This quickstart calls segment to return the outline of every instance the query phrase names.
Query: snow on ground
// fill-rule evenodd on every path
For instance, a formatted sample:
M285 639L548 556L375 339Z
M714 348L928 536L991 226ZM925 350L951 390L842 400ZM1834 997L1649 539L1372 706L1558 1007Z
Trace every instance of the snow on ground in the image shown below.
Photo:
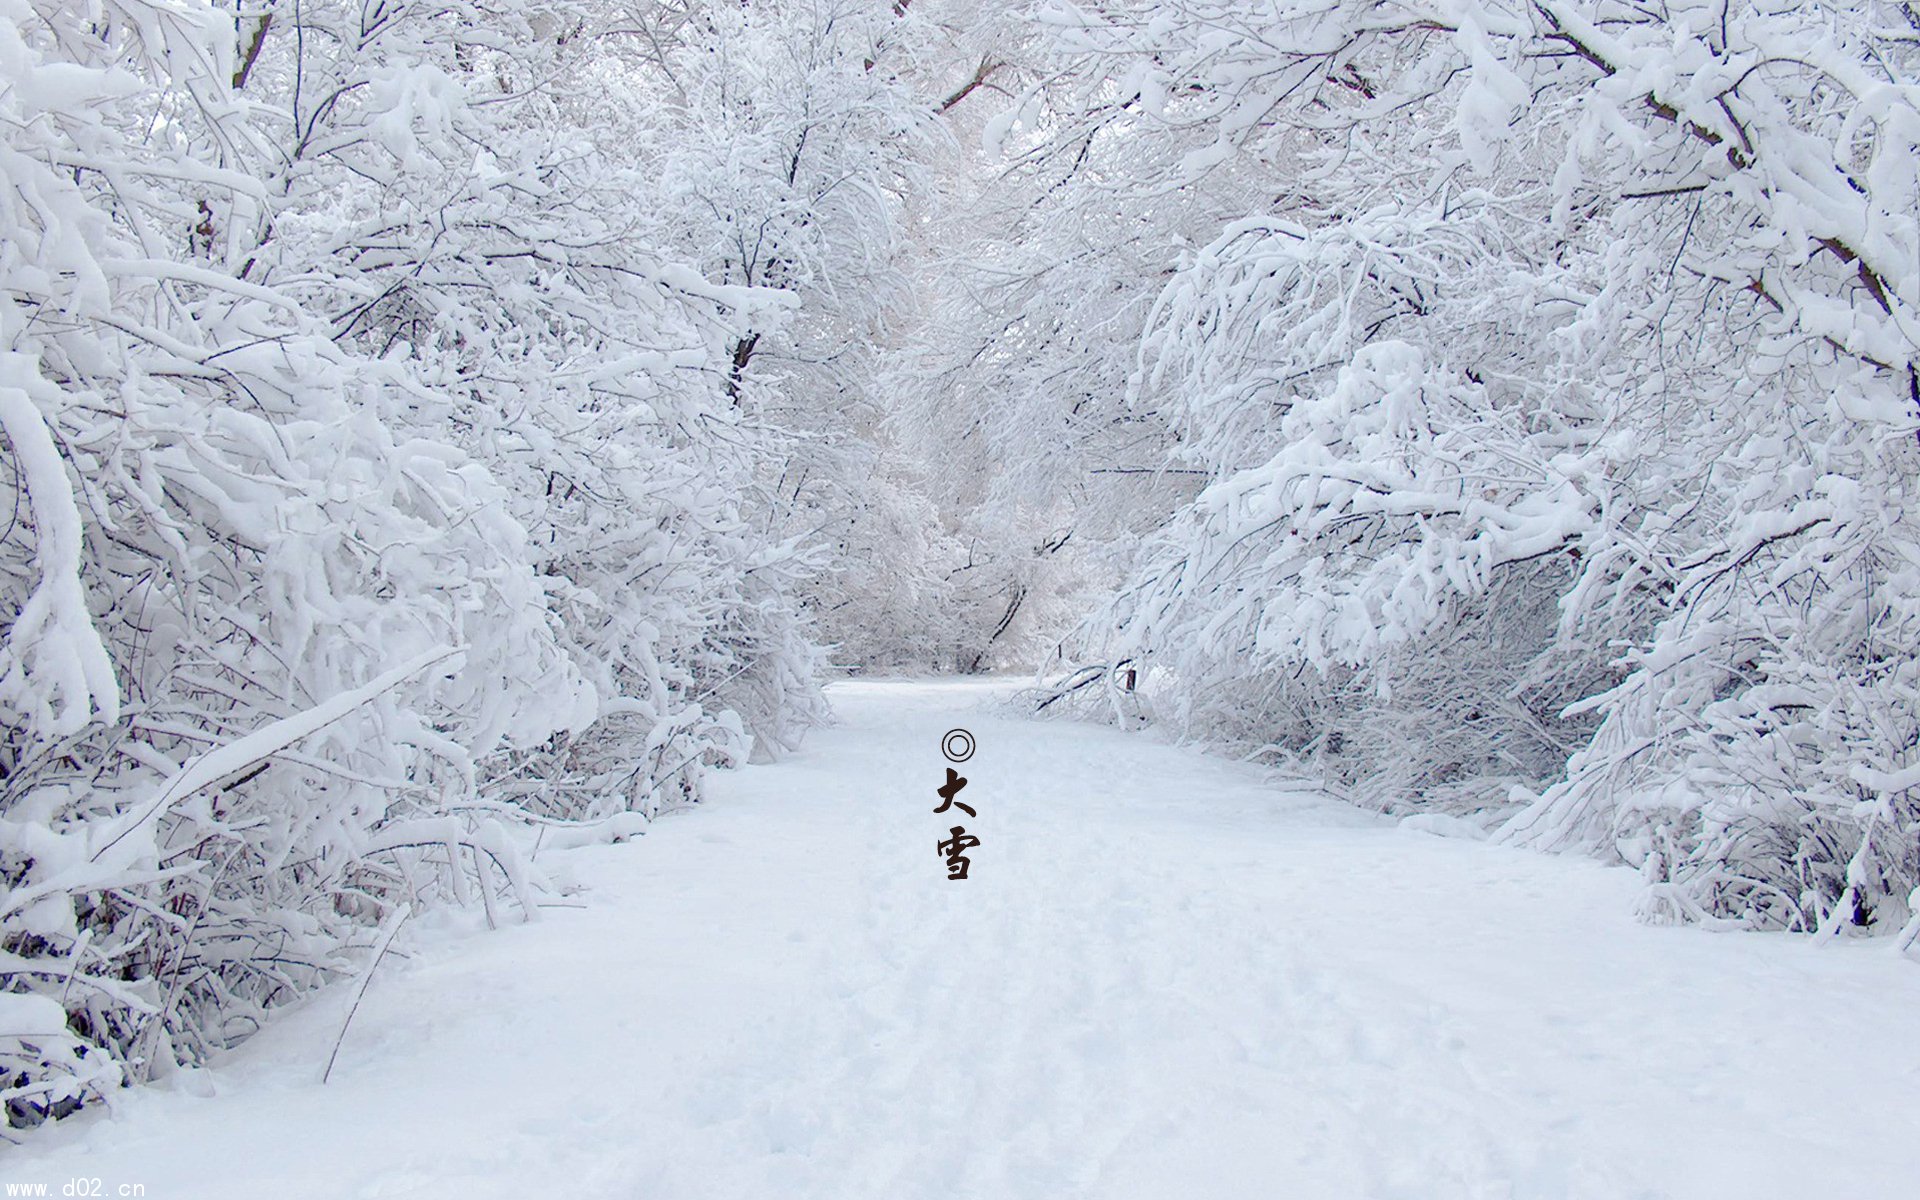
M185 1086L133 1095L111 1116L67 1123L0 1161L0 1184L97 1180L101 1196L138 1184L151 1200L545 1197L668 1198L1451 1197L1920 1197L1920 972L1879 945L1816 948L1798 939L1641 927L1628 916L1636 880L1623 871L1418 832L1276 785L1261 772L1100 727L1023 721L992 707L996 684L855 682L831 691L842 724L816 734L798 758L721 779L713 804L661 820L644 839L567 855L585 907L547 909L538 923L465 935L443 920L414 931L414 954L379 968L327 1085L318 1083L349 989L315 999ZM972 879L950 883L934 846L954 815L936 816L941 733L965 725L979 742L959 799L979 809Z

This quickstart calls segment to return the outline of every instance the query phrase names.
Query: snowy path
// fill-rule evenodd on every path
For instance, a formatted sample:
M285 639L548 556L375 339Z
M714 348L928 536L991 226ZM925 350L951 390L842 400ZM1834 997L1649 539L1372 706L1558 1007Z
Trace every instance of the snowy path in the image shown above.
M1258 772L1104 729L992 715L981 684L856 684L833 689L841 726L817 733L797 760L722 780L715 804L661 821L648 838L571 857L589 904L487 935L430 934L411 962L383 965L358 1013L329 1086L314 1083L340 1016L339 996L320 997L208 1073L214 1094L135 1095L116 1116L63 1129L0 1161L0 1182L100 1179L104 1196L138 1183L151 1200L545 1197L585 1200L1154 1197L1675 1197L1920 1197L1920 971L1877 946L1816 949L1794 940L1640 927L1628 917L1634 881L1623 871L1418 834L1312 798L1279 796ZM973 879L949 883L934 849L941 732L958 724L979 738L962 799L979 809Z

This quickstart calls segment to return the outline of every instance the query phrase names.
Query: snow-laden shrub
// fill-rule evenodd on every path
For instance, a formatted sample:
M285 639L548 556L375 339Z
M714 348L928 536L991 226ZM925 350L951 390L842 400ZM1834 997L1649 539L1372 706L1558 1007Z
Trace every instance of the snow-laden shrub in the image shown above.
M1174 673L1179 688L1166 713L1191 732L1308 756L1371 803L1389 804L1446 797L1473 810L1503 799L1506 786L1554 775L1593 722L1562 718L1561 709L1610 676L1576 651L1577 630L1563 630L1557 602L1577 575L1582 537L1598 524L1600 505L1579 486L1588 465L1569 453L1556 462L1538 458L1525 433L1525 414L1490 402L1486 389L1406 342L1374 341L1336 371L1321 395L1298 395L1278 423L1279 450L1264 464L1234 473L1200 493L1188 515L1167 530L1140 576L1118 599L1112 652ZM1558 469L1557 491L1539 484Z
M1920 533L1910 499L1920 460L1913 417L1880 388L1869 370L1836 371L1828 410L1800 411L1791 442L1769 431L1745 438L1717 462L1732 484L1710 500L1722 506L1712 540L1672 566L1668 612L1624 660L1630 671L1618 686L1581 703L1604 720L1594 739L1571 757L1566 774L1509 821L1503 836L1545 846L1605 846L1640 868L1650 883L1644 911L1659 918L1725 919L1804 930L1905 921L1906 899L1920 872ZM1867 409L1877 392L1884 411Z

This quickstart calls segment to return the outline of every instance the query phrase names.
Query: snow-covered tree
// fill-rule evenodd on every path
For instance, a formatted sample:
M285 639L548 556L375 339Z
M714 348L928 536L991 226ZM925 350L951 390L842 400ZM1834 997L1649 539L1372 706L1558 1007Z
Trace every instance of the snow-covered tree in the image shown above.
M1195 476L1166 462L1173 431L1160 412L1124 404L1130 362L1168 263L1192 237L1209 237L1223 201L1197 202L1191 191L1142 192L1128 183L1158 164L1161 147L1134 137L1125 114L1086 95L1099 84L1050 69L1045 40L1021 6L999 6L952 32L960 60L977 66L944 100L943 118L955 132L913 261L916 305L902 352L886 376L901 437L929 467L923 486L940 514L950 560L938 574L939 614L929 640L940 647L943 668L1032 667L1101 591L1112 588L1135 540L1193 492Z
M916 10L884 0L740 4L717 0L655 11L632 44L667 83L648 159L658 173L659 207L647 217L648 235L721 284L788 292L797 306L776 321L743 324L727 345L728 393L746 426L776 428L787 440L756 480L753 507L771 537L818 549L809 605L836 657L850 664L868 662L922 593L924 514L916 509L915 466L892 445L883 428L891 400L876 387L894 314L904 300L901 261L914 199L924 186L926 158L938 139L935 107L923 93L937 73L929 29Z
M1216 197L1253 171L1269 189L1174 263L1141 339L1128 402L1171 419L1180 443L1170 462L1200 472L1208 487L1154 539L1108 613L1103 654L1147 664L1159 703L1195 730L1315 758L1373 804L1447 803L1517 840L1621 855L1648 875L1650 915L1805 928L1898 922L1919 872L1916 531L1904 501L1920 457L1920 269L1914 21L1897 5L1800 6L1305 2L1100 4L1050 9L1057 76L1082 81L1085 99L1053 136L1065 145L1099 122L1125 121L1144 169L1058 203L1087 207L1118 191L1141 206L1181 189Z
M657 808L698 795L703 767L744 757L752 734L787 742L818 707L798 595L804 556L752 506L752 486L787 439L737 411L729 351L748 330L776 330L793 293L712 278L634 233L636 197L659 196L658 175L626 134L653 83L621 52L620 11L584 4L379 3L211 4L116 0L80 5L10 0L0 21L0 202L10 234L0 245L0 423L13 516L0 535L0 872L0 968L14 1021L0 1036L0 1087L11 1122L27 1124L246 1036L277 1005L357 964L359 949L416 903L442 896L532 911L533 873L510 827Z

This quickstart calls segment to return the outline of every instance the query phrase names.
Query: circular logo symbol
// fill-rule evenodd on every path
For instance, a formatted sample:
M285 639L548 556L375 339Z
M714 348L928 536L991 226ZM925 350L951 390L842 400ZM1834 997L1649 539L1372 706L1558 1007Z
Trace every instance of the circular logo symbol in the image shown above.
M957 763L966 761L974 754L975 742L973 735L964 728L955 728L947 732L942 738L942 752L947 759Z

